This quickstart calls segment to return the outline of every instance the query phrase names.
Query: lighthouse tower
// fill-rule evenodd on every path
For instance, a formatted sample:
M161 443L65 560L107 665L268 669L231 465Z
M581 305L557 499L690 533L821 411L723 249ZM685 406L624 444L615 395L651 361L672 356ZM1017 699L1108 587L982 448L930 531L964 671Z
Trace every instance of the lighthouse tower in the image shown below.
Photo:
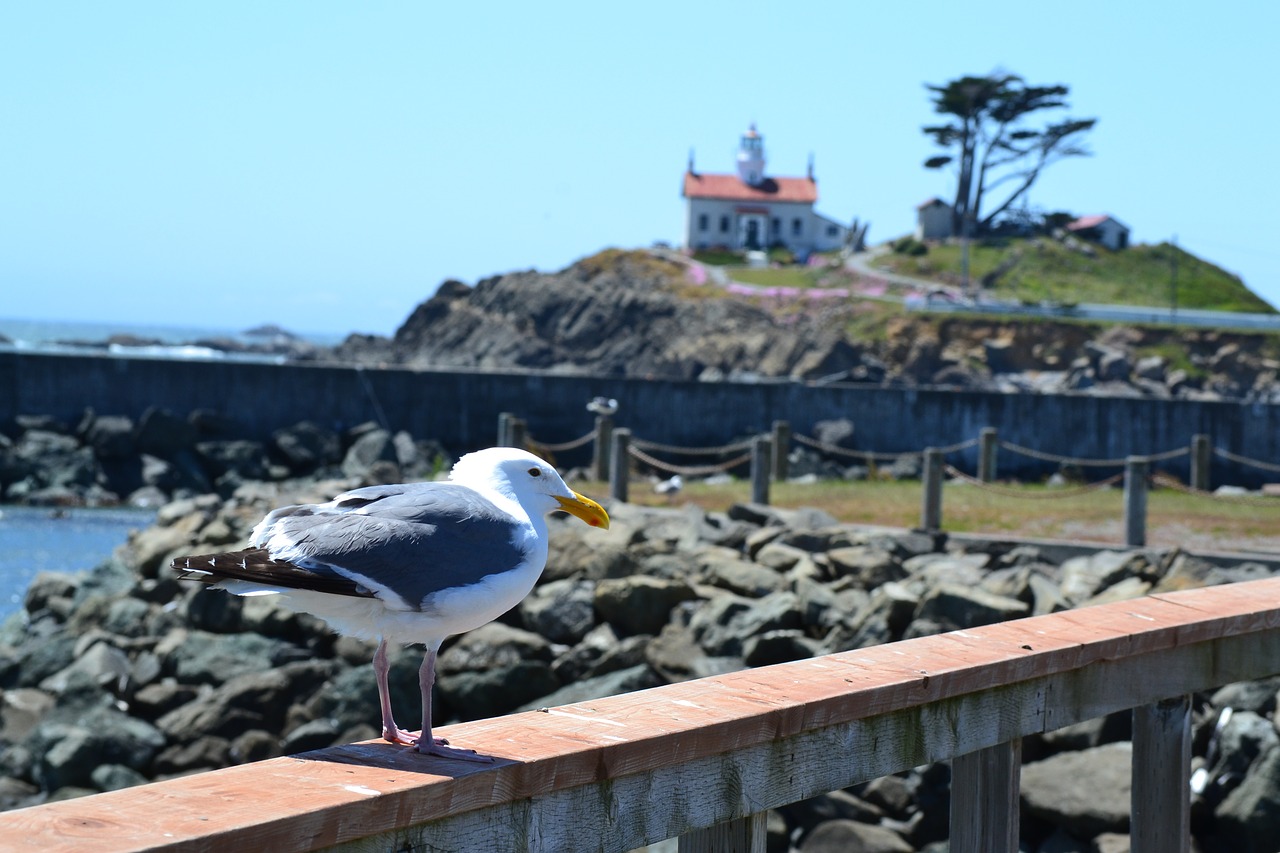
M753 122L742 136L737 156L737 169L739 178L749 186L758 186L764 181L765 158L762 135L758 132Z

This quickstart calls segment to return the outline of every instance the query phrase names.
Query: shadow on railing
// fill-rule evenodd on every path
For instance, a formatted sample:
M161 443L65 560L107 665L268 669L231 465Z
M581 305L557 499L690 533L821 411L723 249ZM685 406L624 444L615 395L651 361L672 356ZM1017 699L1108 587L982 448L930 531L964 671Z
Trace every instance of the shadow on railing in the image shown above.
M259 849L282 853L338 846L354 850L624 851L676 836L682 851L764 851L765 810L931 762L953 759L951 851L1017 851L1021 737L1134 707L1132 838L1133 851L1186 851L1189 843L1190 693L1280 671L1280 578L1166 594L943 634L450 727L458 738L498 758L496 765L482 766L428 758L379 741L349 745L1 814L0 839L44 850Z

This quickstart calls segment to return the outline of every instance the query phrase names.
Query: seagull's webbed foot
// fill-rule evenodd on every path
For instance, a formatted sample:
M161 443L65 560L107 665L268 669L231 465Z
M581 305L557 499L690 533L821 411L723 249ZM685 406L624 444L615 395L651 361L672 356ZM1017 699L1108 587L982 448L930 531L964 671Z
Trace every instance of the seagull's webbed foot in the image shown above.
M418 738L413 736L408 732L397 727L391 728L384 727L382 734L383 739L391 743L408 746L416 746L418 742Z
M421 741L417 745L417 750L420 754L487 764L494 762L494 758L490 756L479 754L475 750L451 748L443 744L443 739L432 738L430 746L425 748Z

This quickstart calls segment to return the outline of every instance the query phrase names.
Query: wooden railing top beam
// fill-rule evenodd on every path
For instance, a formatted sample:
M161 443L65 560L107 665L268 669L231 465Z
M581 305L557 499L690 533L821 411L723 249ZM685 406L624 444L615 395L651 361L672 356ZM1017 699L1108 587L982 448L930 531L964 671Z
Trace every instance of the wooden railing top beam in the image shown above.
M331 748L0 815L0 848L12 849L125 851L151 849L217 850L236 849L306 850L405 832L407 828L488 809L501 811L517 830L528 804L590 785L599 794L615 783L730 754L763 756L782 743L809 749L820 741L806 734L838 731L840 744L881 729L920 743L887 743L877 776L897 760L931 760L1187 691L1280 670L1280 578L1154 596L895 643L570 705L447 727L441 733L498 759L488 767L434 759L377 741ZM966 718L951 721L952 733L910 731L961 714ZM801 786L744 798L757 803L801 791ZM818 781L851 784L839 773ZM510 849L539 849L528 840Z

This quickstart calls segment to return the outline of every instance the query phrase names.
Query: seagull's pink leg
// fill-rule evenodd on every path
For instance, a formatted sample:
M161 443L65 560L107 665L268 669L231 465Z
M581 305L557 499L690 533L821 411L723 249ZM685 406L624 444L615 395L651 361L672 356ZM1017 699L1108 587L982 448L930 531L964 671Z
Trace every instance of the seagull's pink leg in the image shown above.
M373 658L373 662L380 702L382 719L382 737L392 743L406 745L417 745L417 740L406 731L399 728L394 721L390 699L388 679L390 665L387 655L387 644L385 639L381 639Z
M432 690L435 678L435 664L437 647L429 644L419 671L422 707L422 731L417 743L418 752L442 757L486 763L492 763L494 759L489 756L480 755L473 750L454 749L446 746L446 741L432 736L431 708Z

